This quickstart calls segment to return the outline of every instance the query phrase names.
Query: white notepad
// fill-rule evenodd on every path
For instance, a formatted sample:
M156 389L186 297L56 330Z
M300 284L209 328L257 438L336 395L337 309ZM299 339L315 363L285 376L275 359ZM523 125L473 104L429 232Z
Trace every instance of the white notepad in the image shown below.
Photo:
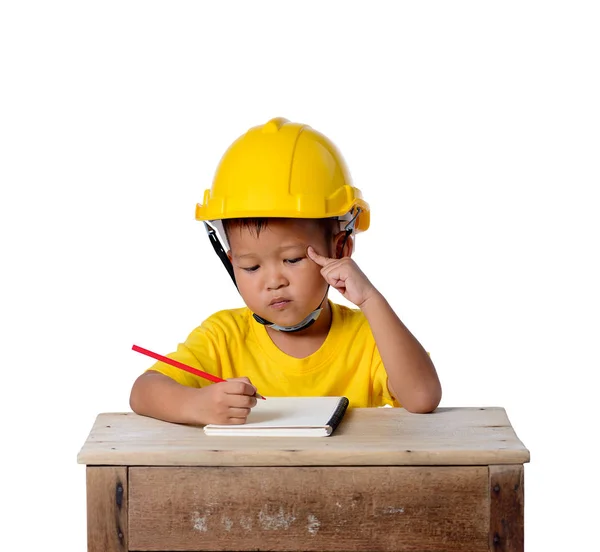
M331 435L342 419L350 401L345 397L268 397L265 401L259 400L249 415L245 424L231 425L225 425L209 424L204 427L204 431L207 435L216 436L258 436L299 437L325 437Z

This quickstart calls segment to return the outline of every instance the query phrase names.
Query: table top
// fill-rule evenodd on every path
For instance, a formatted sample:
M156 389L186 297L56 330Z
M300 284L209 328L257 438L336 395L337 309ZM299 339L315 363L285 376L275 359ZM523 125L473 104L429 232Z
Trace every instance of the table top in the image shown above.
M131 413L102 413L98 415L88 437L78 455L78 463L90 465L151 466L327 466L460 465L518 464L529 462L530 454L512 428L504 407L446 407L429 414L413 414L402 408L350 408L334 433L328 437L207 437L201 426L190 426L165 422Z

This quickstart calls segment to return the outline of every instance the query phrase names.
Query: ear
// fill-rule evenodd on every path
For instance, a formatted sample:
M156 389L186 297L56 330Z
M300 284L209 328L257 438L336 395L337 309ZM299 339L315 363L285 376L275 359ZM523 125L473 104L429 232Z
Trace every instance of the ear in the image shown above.
M334 239L334 244L335 258L339 259L343 257L351 257L353 250L353 237L352 233L346 240L344 245L344 239L347 233L343 231L337 234Z
M228 259L229 259L230 262L232 262L232 257L231 250L228 250L226 254Z

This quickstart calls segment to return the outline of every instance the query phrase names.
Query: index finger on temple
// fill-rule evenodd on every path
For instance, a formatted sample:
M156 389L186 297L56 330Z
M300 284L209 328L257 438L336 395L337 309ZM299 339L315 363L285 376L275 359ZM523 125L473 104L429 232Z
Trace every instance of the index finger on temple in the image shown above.
M328 259L328 258L323 256L316 252L316 251L312 246L308 246L308 247L307 251L309 256L313 261L322 266L323 266L327 263Z

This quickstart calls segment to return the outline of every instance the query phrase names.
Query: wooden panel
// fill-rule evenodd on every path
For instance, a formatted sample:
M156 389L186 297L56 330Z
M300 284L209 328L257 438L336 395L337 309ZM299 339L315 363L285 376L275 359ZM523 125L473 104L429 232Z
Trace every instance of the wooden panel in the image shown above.
M392 551L487 551L489 534L489 476L487 467L393 467L215 468L203 467L189 468L131 467L129 475L129 541L132 550L223 550L338 551L347 550Z
M127 552L128 525L127 502L128 489L127 482L127 467L88 467L86 471L87 489L87 522L88 552Z
M202 428L169 423L130 413L100 414L78 457L79 463L91 465L208 466L253 466L428 465L466 465L519 464L529 461L529 452L517 437L503 408L441 408L430 414L413 414L401 408L362 408L348 411L337 430L330 438L296 438L206 437Z
M523 552L524 548L524 470L522 465L489 466L490 482L490 550L497 552Z

